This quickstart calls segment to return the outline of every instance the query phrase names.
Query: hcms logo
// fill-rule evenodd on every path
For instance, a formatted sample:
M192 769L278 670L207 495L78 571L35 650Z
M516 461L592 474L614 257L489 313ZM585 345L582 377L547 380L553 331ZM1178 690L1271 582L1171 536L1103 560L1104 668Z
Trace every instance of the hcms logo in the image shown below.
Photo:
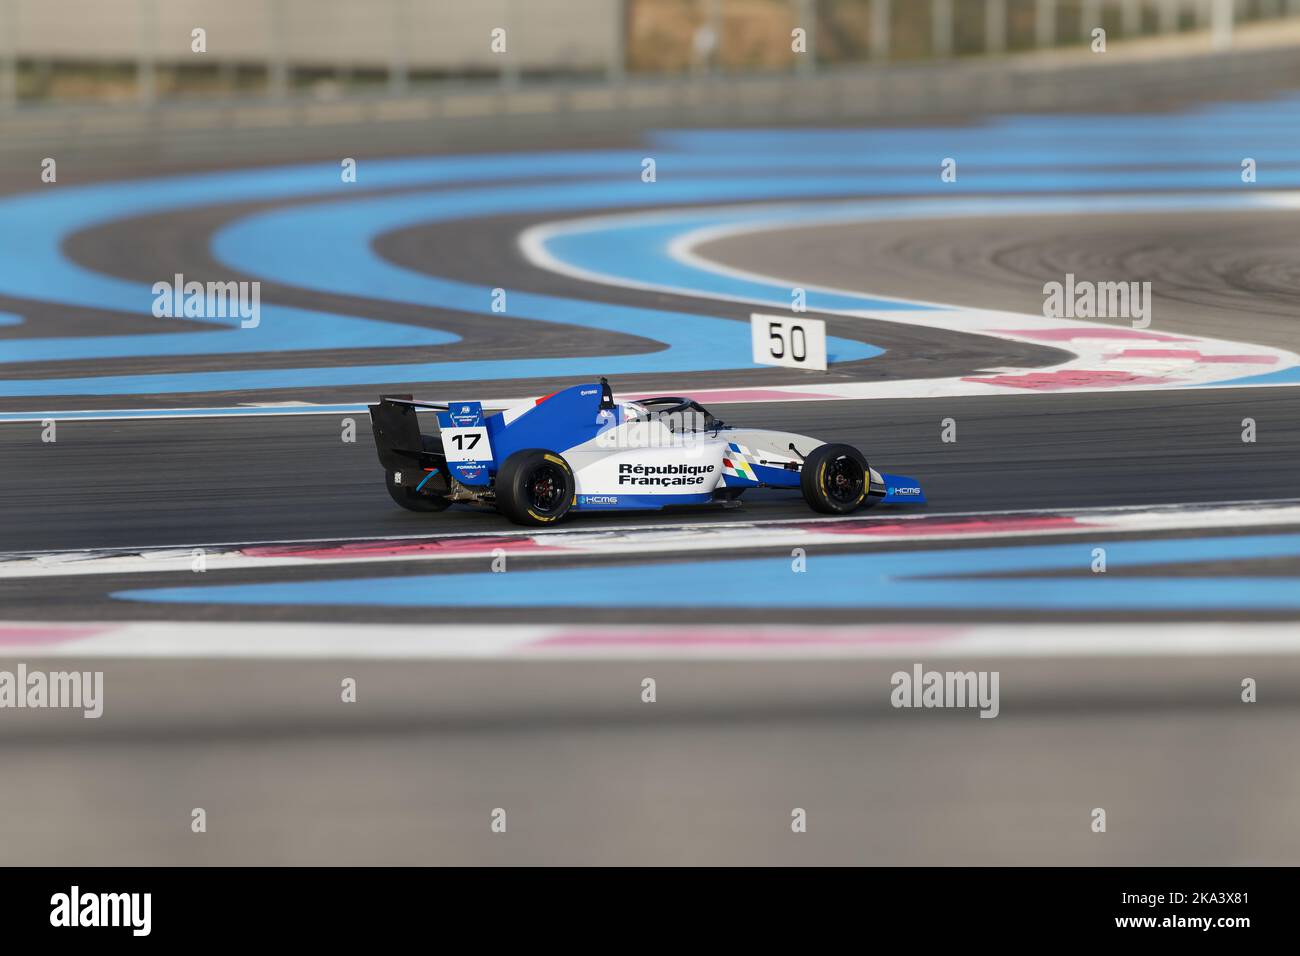
M914 496L920 494L920 488L916 486L902 486L900 487L890 487L887 492L892 495L903 496Z
M587 496L582 500L586 504L617 504L619 500L617 496L599 495Z

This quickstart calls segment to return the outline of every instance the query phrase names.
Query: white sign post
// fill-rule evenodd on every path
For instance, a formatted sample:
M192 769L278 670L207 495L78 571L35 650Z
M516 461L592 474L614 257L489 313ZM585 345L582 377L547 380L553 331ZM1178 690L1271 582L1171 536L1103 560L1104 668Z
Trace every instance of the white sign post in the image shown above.
M774 315L755 313L751 315L752 345L752 359L754 363L810 370L827 371L827 363L825 321L790 315Z

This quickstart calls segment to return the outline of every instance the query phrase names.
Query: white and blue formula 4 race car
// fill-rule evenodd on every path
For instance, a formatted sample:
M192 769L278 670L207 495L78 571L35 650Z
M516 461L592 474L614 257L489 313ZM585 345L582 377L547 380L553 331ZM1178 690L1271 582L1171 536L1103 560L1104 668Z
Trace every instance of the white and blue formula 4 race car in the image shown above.
M476 401L441 403L414 401L408 396L385 396L369 408L376 445L390 495L399 506L417 512L440 512L456 502L494 508L517 524L532 526L552 525L574 511L637 510L716 503L737 506L739 497L750 489L798 489L813 511L841 516L877 503L923 504L926 500L917 480L875 471L857 448L787 432L727 426L689 397L660 397L617 403L606 380L574 386L525 404L490 414ZM438 434L422 434L417 415L419 408L437 411Z

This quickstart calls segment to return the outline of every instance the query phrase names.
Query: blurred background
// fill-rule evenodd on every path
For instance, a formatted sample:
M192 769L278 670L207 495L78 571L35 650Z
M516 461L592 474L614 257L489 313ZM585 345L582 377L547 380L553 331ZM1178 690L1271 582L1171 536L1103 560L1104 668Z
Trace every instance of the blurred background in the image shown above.
M1235 27L1300 14L1297 0L565 0L486 0L467 5L453 0L108 0L5 0L0 6L4 42L1 91L7 105L95 102L153 102L200 97L281 97L303 94L324 98L380 92L441 91L463 85L616 81L706 73L737 75L860 68L865 65L1077 48L1091 43L1093 28L1103 27L1111 42L1210 31L1216 48L1230 48ZM202 62L194 61L191 30L204 28L209 49ZM495 49L485 40L498 27L506 33Z
M374 126L394 135L413 124L460 131L483 120L520 127L584 130L764 119L809 121L1095 104L1122 94L1173 97L1237 90L1245 76L1275 84L1297 75L1291 50L1300 39L1299 0L486 0L468 5L454 0L202 0L0 0L0 108L8 150L50 143L111 145L148 136L162 150L256 143L257 150L275 149L269 131ZM1126 70L1101 70L1093 51L1095 29L1104 29L1108 66L1124 60ZM219 131L224 143L213 143L204 131ZM1221 53L1213 62L1194 54Z

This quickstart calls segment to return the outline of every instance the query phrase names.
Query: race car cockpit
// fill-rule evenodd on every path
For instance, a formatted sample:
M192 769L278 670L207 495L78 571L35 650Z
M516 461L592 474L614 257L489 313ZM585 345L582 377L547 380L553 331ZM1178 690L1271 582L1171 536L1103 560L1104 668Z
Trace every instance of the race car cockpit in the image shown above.
M659 420L673 433L703 432L716 433L726 426L702 405L691 399L678 396L662 396L624 403L624 418L629 421L640 421Z

